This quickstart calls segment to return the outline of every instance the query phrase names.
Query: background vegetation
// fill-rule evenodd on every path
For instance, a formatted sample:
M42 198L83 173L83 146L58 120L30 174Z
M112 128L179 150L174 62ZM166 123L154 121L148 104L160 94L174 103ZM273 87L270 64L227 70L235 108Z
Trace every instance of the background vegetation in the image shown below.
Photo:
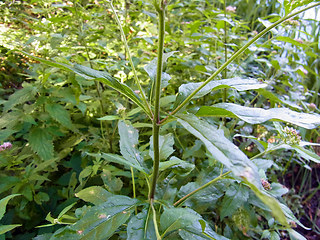
M159 1L137 0L107 1L93 0L54 1L50 0L31 0L25 1L7 0L0 3L0 200L0 239L227 239L318 239L320 235L320 164L319 104L320 75L319 48L320 24L316 18L319 13L319 6L291 18L278 25L251 45L222 71L174 116L168 117L199 85L211 76L243 46L276 21L317 1L249 0L172 0L166 2L164 33L164 49L161 85L157 87L159 40L158 20L161 13L156 7ZM160 171L154 197L151 193L155 156L153 137L155 128L153 117L157 102L156 96L161 94L159 151Z

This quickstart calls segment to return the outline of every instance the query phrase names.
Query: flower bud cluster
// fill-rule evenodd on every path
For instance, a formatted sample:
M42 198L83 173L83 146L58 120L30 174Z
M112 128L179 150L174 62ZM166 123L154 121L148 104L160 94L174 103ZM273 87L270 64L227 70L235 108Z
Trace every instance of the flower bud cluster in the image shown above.
M301 139L301 137L296 129L288 127L285 127L283 131L285 134L286 135L283 140L285 143L298 144L300 143Z
M8 149L12 148L12 144L9 142L5 142L1 145L0 146L0 152L5 150Z

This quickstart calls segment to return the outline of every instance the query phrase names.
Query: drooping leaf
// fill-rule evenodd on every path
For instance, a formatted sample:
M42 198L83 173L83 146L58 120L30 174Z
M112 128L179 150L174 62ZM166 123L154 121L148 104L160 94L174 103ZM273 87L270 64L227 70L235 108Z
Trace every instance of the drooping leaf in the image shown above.
M224 197L222 203L220 214L220 218L228 217L232 216L236 211L238 209L246 202L249 196L249 194L248 189L247 189L242 185L231 185L226 192Z
M207 223L205 228L203 232L200 220L204 221L200 215L191 209L187 208L166 208L160 218L160 224L163 234L161 235L165 236L177 230L182 239L188 240L190 239L203 240L210 240L213 238L217 240L224 240L228 239L215 233L210 227Z
M36 153L44 160L49 160L53 158L54 154L53 138L52 137L46 130L45 128L33 127L30 132L28 136L28 139L31 149Z
M76 192L76 197L77 197L87 202L93 203L94 205L98 205L103 203L106 202L109 197L113 195L114 194L112 194L103 188L99 186L93 186L84 189L77 193Z
M4 234L4 233L8 232L17 227L22 226L21 224L14 224L12 225L0 225L0 235Z
M64 126L70 129L74 128L73 127L69 112L62 106L60 104L54 103L52 104L46 104L45 107L46 111L48 112L51 117L60 123Z
M159 136L160 154L160 160L166 160L174 151L173 147L174 143L174 138L172 134L170 132L169 134L162 136L161 135ZM150 140L150 149L149 154L152 159L154 158L153 145L153 138L151 135Z
M320 125L320 115L296 112L286 108L274 108L266 110L259 108L253 108L242 106L236 104L230 103L219 103L212 106L204 106L200 108L196 115L199 116L208 116L231 117L237 117L251 124L255 124L262 123L269 120L279 120L291 123L299 126L304 128L311 129L315 128Z
M250 78L249 79L245 79L239 77L228 79L227 79L212 81L210 82L204 87L194 96L193 95L193 99L198 98L204 96L212 91L225 88L233 88L239 91L243 91L247 90L264 88L268 85L267 84L259 82L258 80ZM175 105L176 106L179 104L195 90L204 83L200 82L197 82L199 83L192 83L182 84L179 88L179 92Z
M154 225L152 218L152 213L151 208L147 208L149 209L144 209L138 214L132 217L129 222L127 228L127 240L138 240L153 239L157 239L156 236Z
M75 239L80 240L92 239L97 240L102 240L107 239L112 236L117 229L128 220L132 212L134 207L138 200L129 198L125 196L119 195L115 195L108 198L107 201L99 205L92 207L88 210L86 212L82 218L74 224L56 232L51 238L53 240L59 239L60 240L71 240Z
M13 194L11 195L10 195L0 200L0 220L1 220L5 213L6 208L7 204L9 201L11 199L17 196L22 195L20 194Z
M4 107L3 111L5 112L11 109L15 106L19 104L21 104L25 102L33 99L37 92L37 88L35 86L27 84L24 84L24 88L21 89L16 91L15 93L11 94L7 102L4 103Z
M201 140L205 145L208 150L212 155L215 159L223 164L229 169L237 176L244 177L254 184L260 188L261 186L260 180L257 167L252 163L242 151L229 140L224 136L223 130L218 130L213 126L191 114L185 115L180 115L176 116L178 117L178 122L187 130L192 134Z

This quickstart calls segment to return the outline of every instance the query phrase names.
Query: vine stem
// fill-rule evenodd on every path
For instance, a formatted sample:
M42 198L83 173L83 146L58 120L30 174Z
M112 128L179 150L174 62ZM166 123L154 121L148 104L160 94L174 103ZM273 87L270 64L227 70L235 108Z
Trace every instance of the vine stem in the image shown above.
M238 57L251 45L261 37L271 30L272 29L280 24L285 21L307 10L320 5L320 3L315 3L296 12L288 15L280 19L268 27L266 28L258 34L246 44L242 47L226 61L223 65L195 90L178 106L168 115L163 119L161 120L159 124L161 125L165 123L168 119L169 117L174 115L175 114L187 104L195 95L211 81L220 73L232 62Z
M212 184L223 178L232 172L233 171L229 171L219 176L212 180L200 187L188 194L183 197L176 202L175 201L174 206L178 207L179 206L185 202L186 200L196 193L207 187Z
M112 3L112 1L109 2L113 13L115 16L116 21L119 27L124 44L126 52L127 53L130 64L131 67L133 72L135 81L139 89L142 99L144 103L147 107L148 112L147 113L150 118L152 118L152 112L151 107L147 100L146 96L141 85L134 65L132 59L127 41L120 21L114 7Z
M149 200L153 200L159 172L160 155L159 146L159 132L160 128L159 124L160 118L160 105L161 85L161 81L163 69L163 56L164 46L165 24L165 10L164 1L162 0L160 6L155 2L155 6L158 13L159 21L158 23L159 27L158 53L157 72L155 86L154 112L153 123L153 143L154 157L153 170L151 186L149 194Z

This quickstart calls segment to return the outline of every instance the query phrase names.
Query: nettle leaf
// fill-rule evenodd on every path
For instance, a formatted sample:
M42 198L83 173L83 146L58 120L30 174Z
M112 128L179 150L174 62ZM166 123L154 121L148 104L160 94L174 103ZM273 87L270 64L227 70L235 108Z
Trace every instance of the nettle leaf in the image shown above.
M157 58L155 58L148 64L144 67L145 70L148 74L150 78L154 81L156 77L157 71L157 62L158 62ZM171 79L170 75L164 72L162 74L161 84L161 88L164 88L169 85L169 80L171 80ZM177 52L178 51L171 51L173 52L165 53L163 55L163 60L162 58L163 65L167 60L167 59Z
M174 151L173 147L174 143L174 138L172 134L170 133L168 134L163 136L159 136L160 154L160 160L166 160ZM149 154L152 159L154 158L153 143L153 136L151 136L150 139L150 147Z
M163 171L169 168L171 168L174 173L180 176L187 176L195 167L195 165L182 160L176 157L171 157L170 160L162 162L160 162L159 167L159 171Z
M11 94L8 100L8 101L5 102L4 105L3 111L6 112L11 109L15 106L19 104L21 104L27 101L29 101L33 99L37 92L37 88L35 86L27 84L23 84L24 88L21 89L16 91L15 93Z
M278 120L288 122L299 126L304 128L311 129L315 128L320 125L320 115L296 112L286 108L274 108L266 110L259 108L253 108L242 106L236 104L230 103L219 103L212 106L204 106L200 108L196 115L201 117L206 116L231 117L237 117L246 122L251 124L255 124L262 123L269 120Z
M91 239L98 240L102 240L107 239L112 236L117 229L129 219L138 200L129 198L125 196L119 195L115 195L110 197L104 203L90 208L78 222L59 231L59 229L50 239L68 240L73 239L82 240Z
M127 240L138 240L153 239L157 239L154 226L152 213L151 208L147 208L149 209L143 209L140 213L132 217L129 222L127 228Z
M120 137L120 151L123 157L128 161L135 165L137 165L143 168L143 159L140 154L139 149L138 151L137 147L139 143L138 137L139 138L138 130L133 127L130 123L126 123L123 121L119 121L118 126L119 133Z
M71 129L75 128L73 127L69 112L62 106L60 104L54 103L52 104L46 104L45 107L46 111L48 112L51 117L60 123L64 126L70 129Z
M244 177L257 186L261 188L260 178L258 172L256 165L251 161L248 158L242 151L229 140L224 136L223 130L219 130L205 121L199 119L195 116L191 114L185 115L180 115L176 116L178 117L178 122L188 131L196 137L200 139L205 145L207 149L215 159L225 165L229 169L237 176Z
M200 215L196 212L189 208L166 208L160 218L160 224L162 232L163 232L162 237L164 237L169 234L173 232L177 231L182 239L189 240L191 239L204 240L214 239L219 240L224 240L228 239L219 235L212 230L207 223L204 231L199 221L205 222Z
M239 91L243 91L248 90L264 88L268 85L267 84L259 82L258 80L252 78L246 79L244 79L239 77L235 77L235 78L219 80L209 82L206 86L201 89L194 97L193 95L193 99L198 98L204 96L212 91L220 89L229 88L233 88ZM199 82L197 83L192 83L182 84L179 88L179 92L175 105L176 106L179 104L195 90L203 84L203 82Z
M30 132L27 139L28 139L31 149L36 153L44 160L49 160L53 158L54 157L54 153L53 138L48 132L45 128L33 127Z
M247 200L249 196L249 192L247 187L246 189L243 185L231 185L226 192L222 202L221 208L220 215L221 218L228 217L232 216Z
M95 205L98 205L103 203L107 201L107 199L113 195L114 194L112 194L103 188L99 186L94 186L86 188L75 194L76 196L77 197L87 202L89 202Z

